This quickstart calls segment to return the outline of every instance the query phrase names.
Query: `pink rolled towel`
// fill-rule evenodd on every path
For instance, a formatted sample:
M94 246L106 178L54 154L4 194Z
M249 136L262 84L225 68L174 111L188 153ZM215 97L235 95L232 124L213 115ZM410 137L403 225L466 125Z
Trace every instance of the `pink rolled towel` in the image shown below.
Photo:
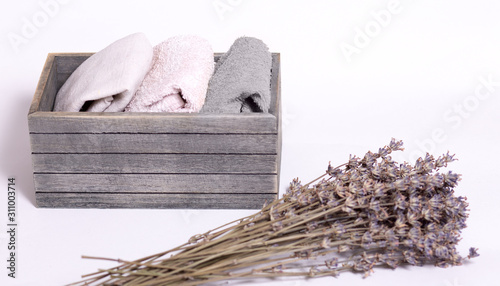
M212 48L208 41L197 36L184 35L170 38L154 47L152 68L147 74L135 95L125 109L125 111L134 112L199 112L204 103L209 81L213 73L214 67L214 56Z

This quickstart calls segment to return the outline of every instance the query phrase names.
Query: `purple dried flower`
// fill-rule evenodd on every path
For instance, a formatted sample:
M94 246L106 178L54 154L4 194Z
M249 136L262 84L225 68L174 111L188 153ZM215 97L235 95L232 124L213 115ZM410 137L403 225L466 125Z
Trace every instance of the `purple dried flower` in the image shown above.
M408 211L406 216L407 218L408 223L414 227L416 227L420 228L422 224L419 220L420 218L420 217L417 213L410 210L411 211Z
M399 240L397 236L395 234L394 230L391 229L385 232L385 237L388 244L388 249L395 249L399 247Z
M423 168L425 171L427 173L433 170L435 166L434 161L434 157L428 153L427 153L424 160L423 161Z
M480 256L478 252L477 253L478 249L478 248L471 247L470 249L469 247L469 253L468 257L469 259L473 258L478 257Z
M299 179L297 178L294 178L287 189L287 192L294 193L299 192L302 187L302 185Z
M335 189L335 193L341 198L345 198L347 195L347 188L345 186L341 185L338 184Z
M415 243L417 243L421 237L422 236L420 228L414 227L413 228L412 227L408 233L408 237Z
M377 213L378 212L381 210L380 205L380 201L379 201L374 198L372 198L369 205L369 209L370 209Z
M343 224L338 222L336 222L332 225L333 233L338 236L339 236L343 235L346 231L346 230Z
M376 235L380 233L383 229L381 225L376 221L370 221L369 226L369 228L373 235Z
M427 176L426 179L426 183L430 186L434 187L435 188L439 188L443 187L444 183L444 177L440 174L438 173L431 176Z
M457 174L452 172L453 171L449 171L448 173L444 175L444 179L445 185L450 187L453 188L457 185L457 183L460 179L460 175Z
M396 189L400 191L406 191L408 187L408 178L402 178L397 180L393 183L395 188Z
M439 228L437 223L433 222L431 222L427 224L426 229L427 231L432 232L437 232Z
M403 141L402 140L396 141L396 139L394 138L392 138L389 144L389 149L392 151L403 151L404 149L403 145Z
M403 245L407 247L408 248L413 248L414 244L412 240L410 239L406 239L404 240L403 241Z
M389 153L390 155L391 150L387 147L382 147L384 148L379 148L378 155L383 158L384 157L386 157Z
M396 192L394 196L395 209L404 210L406 209L408 204L407 205L406 199L400 192Z
M462 263L464 259L458 253L455 248L451 248L453 249L450 249L450 255L451 259L450 260L452 264L457 266L462 265ZM479 254L478 255L479 257Z
M300 206L307 206L309 203L309 198L305 195L302 194L297 197L297 201Z
M436 194L429 200L429 204L432 209L437 209L437 210L442 208L442 196L438 194Z
M405 261L412 265L416 265L417 264L416 253L414 251L408 250L409 251L404 251L403 253Z
M366 231L363 236L361 240L363 245L368 245L372 243L373 241L373 239L370 231ZM362 246L365 248L369 248L370 247L366 247Z
M406 162L405 162L401 164L400 163L399 170L400 168L399 172L401 177L407 177L411 174L412 170L412 166Z
M382 169L380 164L375 164L373 168L372 167L371 172L374 178L378 179L380 178L382 173Z
M363 183L363 189L366 194L374 192L373 191L375 183L374 180L369 179L365 179Z
M359 165L360 162L359 161L360 159L358 157L350 155L349 158L349 160L347 164L346 169L356 169Z
M416 174L414 175L412 175L410 179L410 185L412 189L420 189L424 187L425 185L424 177L422 175Z
M331 176L334 177L336 177L340 175L341 173L342 175L342 170L340 168L336 168L334 167L329 163L326 173Z
M403 212L398 212L396 221L395 222L395 228L398 229L402 228L407 227L406 222L406 218Z
M456 155L450 155L448 151L446 154L438 158L436 161L435 167L437 168L446 167L448 163L449 163L456 160L454 157Z
M368 151L365 155L361 161L362 164L366 167L371 168L376 161L376 157L375 154L370 151Z
M376 182L374 185L374 189L373 193L374 197L382 197L386 195L386 188L385 184L380 182Z
M424 160L422 158L418 158L416 161L415 165L413 169L414 169L416 173L420 174L424 174L425 173L424 164Z
M434 253L438 258L447 259L449 258L449 252L447 247L442 245L439 246L434 249Z
M332 258L334 259L326 260L325 262L325 266L329 269L336 269L338 266L338 258Z
M409 209L413 212L420 212L421 210L422 205L421 204L421 198L416 196L410 196L409 201Z
M357 206L357 201L355 197L356 196L348 196L346 200L344 204L345 204L345 206L349 208L353 208Z
M349 192L354 195L364 195L361 193L362 189L362 188L358 183L354 182L350 182L348 188Z

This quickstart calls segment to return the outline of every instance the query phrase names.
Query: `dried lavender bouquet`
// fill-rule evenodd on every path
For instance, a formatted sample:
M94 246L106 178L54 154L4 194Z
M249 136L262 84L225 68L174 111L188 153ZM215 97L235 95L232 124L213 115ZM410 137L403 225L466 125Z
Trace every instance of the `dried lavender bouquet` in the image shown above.
M168 251L133 261L118 260L120 266L83 276L86 280L71 285L195 285L228 279L290 276L314 277L336 276L345 271L361 272L367 277L376 266L397 268L400 264L420 265L431 264L441 267L452 265L461 265L465 258L457 253L456 247L468 216L468 206L466 198L454 195L454 189L461 176L452 172L440 173L439 169L456 159L448 153L436 159L429 154L417 160L413 167L407 163L397 164L389 155L395 151L403 150L403 142L392 139L389 145L379 149L377 153L367 152L362 159L351 155L348 162L337 167L328 166L326 173L312 182L303 185L295 178L281 199L271 202L255 214L227 224L203 234L193 236L187 243ZM476 248L470 248L468 259L478 256Z

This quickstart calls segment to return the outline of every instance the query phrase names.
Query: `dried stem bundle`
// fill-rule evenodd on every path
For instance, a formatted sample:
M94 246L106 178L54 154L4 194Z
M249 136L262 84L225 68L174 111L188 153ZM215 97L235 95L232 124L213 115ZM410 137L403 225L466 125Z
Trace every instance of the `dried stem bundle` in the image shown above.
M394 268L401 264L422 265L431 263L437 266L461 265L464 259L456 252L456 247L468 216L466 198L454 196L453 190L461 176L452 172L441 173L437 171L456 159L448 153L436 159L431 155L418 159L413 167L407 163L398 164L389 156L393 151L403 150L402 142L394 140L375 153L369 152L361 158L351 156L348 162L335 168L329 166L325 174L304 186L296 178L281 199L271 202L255 214L227 224L203 234L194 236L185 244L168 251L133 261L114 260L122 264L116 267L84 276L85 280L71 285L193 285L229 279L292 276L312 277L335 276L344 271L362 272L367 277L376 266L388 266ZM468 258L478 256L477 249L471 248Z

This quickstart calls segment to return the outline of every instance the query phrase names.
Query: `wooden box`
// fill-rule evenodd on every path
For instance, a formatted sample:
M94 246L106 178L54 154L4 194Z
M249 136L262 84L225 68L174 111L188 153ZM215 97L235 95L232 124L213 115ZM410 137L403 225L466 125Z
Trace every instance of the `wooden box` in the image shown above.
M128 113L53 112L54 101L58 90L76 68L92 54L88 53L53 53L48 55L28 115L37 207L60 208L246 208L258 209L267 201L275 199L278 193L281 146L280 81L280 55L273 52L273 60L271 86L272 101L270 113L228 114L193 113L189 114L167 113ZM221 54L215 54L216 61Z

